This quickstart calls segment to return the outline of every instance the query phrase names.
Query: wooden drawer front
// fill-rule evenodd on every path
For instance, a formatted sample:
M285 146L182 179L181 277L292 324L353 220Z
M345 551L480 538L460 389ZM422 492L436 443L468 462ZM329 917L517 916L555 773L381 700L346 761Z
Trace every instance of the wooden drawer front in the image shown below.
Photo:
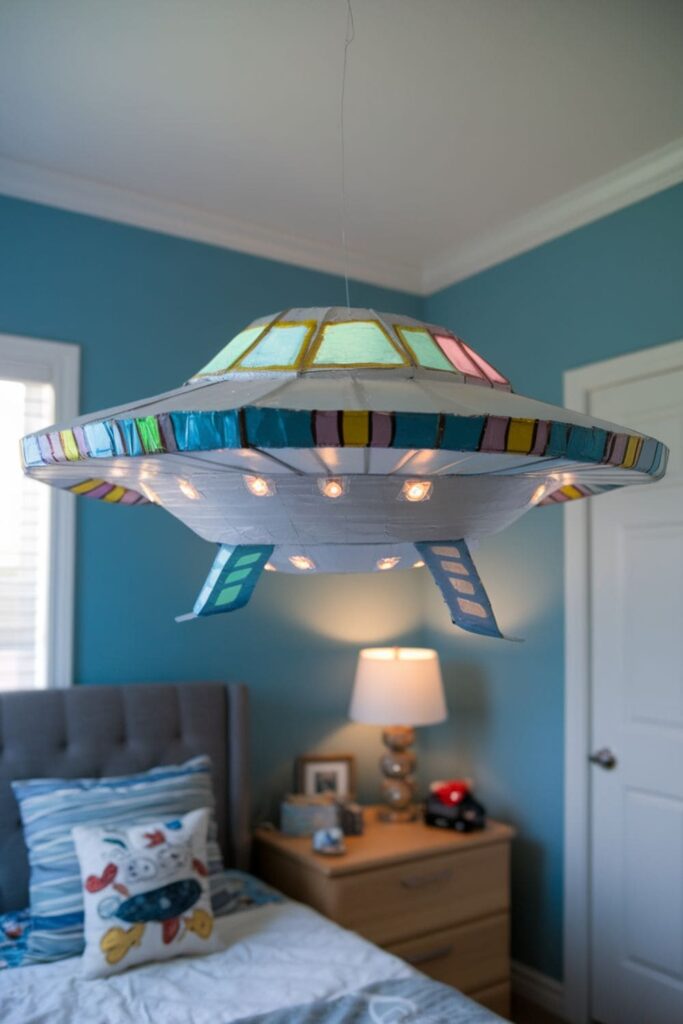
M492 985L509 981L509 944L508 939L509 925L507 913L483 920L431 933L420 938L393 944L387 947L388 951L400 957L432 978L457 988L466 993L471 993Z
M477 992L469 994L471 999L507 1020L511 1019L510 1015L511 1009L511 995L509 983L487 987Z
M491 846L431 857L330 879L326 888L324 912L338 922L380 945L387 944L508 909L508 844L496 844Z

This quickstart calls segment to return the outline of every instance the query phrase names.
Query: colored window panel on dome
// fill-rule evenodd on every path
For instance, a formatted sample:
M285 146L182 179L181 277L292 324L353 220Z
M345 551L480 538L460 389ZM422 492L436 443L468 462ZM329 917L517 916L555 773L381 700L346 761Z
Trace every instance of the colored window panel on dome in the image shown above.
M465 351L458 341L453 337L447 335L435 334L435 339L444 354L457 370L466 375L485 379L483 372L470 356Z
M238 364L239 368L272 369L296 369L304 345L310 337L315 326L313 322L297 324L279 324L272 327L261 340L240 359Z
M407 361L394 345L378 323L367 321L347 321L342 323L328 324L323 327L319 343L313 354L312 363L316 366L374 366L406 365Z
M460 342L461 346L468 356L477 364L484 374L490 380L496 383L509 385L509 381L492 366L472 349L464 342Z
M427 330L420 328L413 328L396 325L396 331L406 345L418 364L430 369L452 372L453 367Z
M202 368L196 376L201 376L221 373L236 363L265 329L265 325L247 328L234 337L211 361Z

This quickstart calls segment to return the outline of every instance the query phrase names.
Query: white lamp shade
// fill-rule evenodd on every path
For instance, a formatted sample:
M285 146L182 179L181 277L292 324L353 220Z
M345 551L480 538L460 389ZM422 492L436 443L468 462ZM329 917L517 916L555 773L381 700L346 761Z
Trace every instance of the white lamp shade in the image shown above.
M420 726L438 723L448 718L438 656L436 651L429 648L363 648L359 654L349 714L351 720L368 724L388 725Z

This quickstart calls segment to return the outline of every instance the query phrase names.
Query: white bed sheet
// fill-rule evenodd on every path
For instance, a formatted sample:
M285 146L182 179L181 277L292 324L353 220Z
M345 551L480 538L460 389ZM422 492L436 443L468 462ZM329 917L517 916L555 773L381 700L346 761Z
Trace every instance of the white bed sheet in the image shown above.
M289 901L282 904L271 904L218 919L215 925L223 950L207 956L187 957L131 969L106 979L88 981L80 976L80 957L54 963L0 971L0 1023L5 1024L228 1024L244 1017L343 994L378 981L409 977L416 972L402 961L332 923L305 906Z

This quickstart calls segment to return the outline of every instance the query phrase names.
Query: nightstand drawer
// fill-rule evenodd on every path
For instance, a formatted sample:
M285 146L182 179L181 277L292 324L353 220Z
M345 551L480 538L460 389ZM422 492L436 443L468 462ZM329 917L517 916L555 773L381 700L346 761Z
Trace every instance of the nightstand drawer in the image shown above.
M469 850L465 849L445 854L330 879L326 887L324 912L341 924L358 932L372 941L384 945L508 909L508 845L500 843Z
M507 982L509 971L509 921L507 913L482 920L434 932L416 939L411 939L387 946L388 951L400 957L434 979L453 986L466 993L472 993L491 986Z

